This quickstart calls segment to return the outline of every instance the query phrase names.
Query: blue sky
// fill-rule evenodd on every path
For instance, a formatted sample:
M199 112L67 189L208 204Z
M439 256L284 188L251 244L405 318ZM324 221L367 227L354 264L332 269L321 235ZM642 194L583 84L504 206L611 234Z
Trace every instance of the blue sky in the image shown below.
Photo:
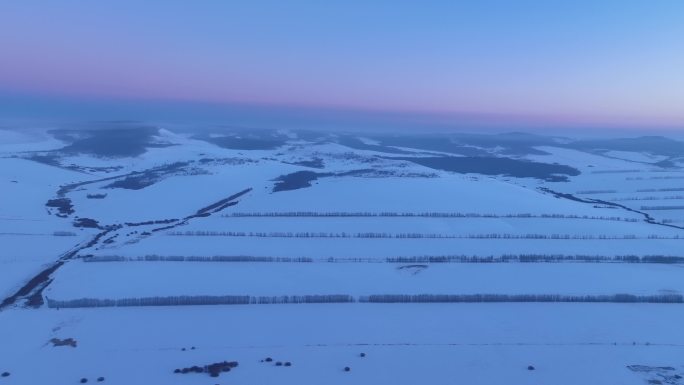
M197 106L205 103L214 111L223 106L255 105L275 109L354 111L392 113L398 116L416 115L459 124L556 126L655 127L684 128L684 2L675 0L529 1L286 1L38 1L3 2L0 14L0 99L9 107L0 108L2 114L56 113L60 106L90 104L92 111L83 111L84 116L99 111L136 115L128 106L172 104L199 113ZM225 116L229 120L231 108L226 108ZM79 114L65 108L63 114Z

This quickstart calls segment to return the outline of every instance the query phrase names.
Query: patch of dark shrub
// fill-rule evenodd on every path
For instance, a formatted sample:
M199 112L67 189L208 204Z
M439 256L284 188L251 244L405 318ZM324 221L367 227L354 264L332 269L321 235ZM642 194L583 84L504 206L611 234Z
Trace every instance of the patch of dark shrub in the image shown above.
M57 216L66 217L74 213L73 205L71 199L67 198L58 198L54 199L50 199L46 204L47 207L57 208L58 212Z
M174 373L186 374L189 373L207 373L211 377L218 377L223 372L228 372L237 367L239 362L235 361L224 361L202 366L193 366L180 369L175 369Z
M77 218L72 223L74 227L81 228L93 228L97 229L100 228L99 223L98 221L90 218Z
M49 342L53 344L53 347L64 346L78 347L77 346L77 342L75 339L71 338L62 339L56 338L52 338Z

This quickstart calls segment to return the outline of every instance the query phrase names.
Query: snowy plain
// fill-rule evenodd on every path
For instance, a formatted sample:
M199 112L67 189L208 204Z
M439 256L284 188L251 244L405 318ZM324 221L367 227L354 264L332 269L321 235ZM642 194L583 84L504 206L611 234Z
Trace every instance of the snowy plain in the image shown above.
M684 334L680 332L684 311L683 303L344 303L68 308L48 308L45 300L106 299L165 296L222 295L274 296L344 294L356 297L380 294L682 295L684 245L684 187L682 160L650 149L634 151L574 146L565 139L532 146L504 142L491 146L462 143L452 149L427 147L419 140L393 145L396 138L281 132L259 135L220 129L208 136L162 129L140 139L140 152L102 155L86 146L111 137L88 131L60 139L41 129L24 132L0 130L0 172L3 203L0 207L0 342L0 371L11 374L0 382L20 384L95 382L102 375L111 384L321 383L332 384L601 384L684 383ZM414 258L454 256L498 258L509 255L604 257L600 262L562 259L536 263L407 262ZM239 361L239 366L215 379L204 373L176 374L174 369L225 361ZM522 177L513 175L531 163L553 173ZM663 257L647 263L624 262L624 257ZM230 262L203 262L213 256L249 258ZM293 362L290 368L260 361L266 357ZM299 262L258 262L250 259L301 258ZM149 257L184 257L185 261L144 261ZM301 233L350 236L301 237L281 236ZM72 337L77 347L55 345ZM479 172L468 172L466 160L473 162ZM493 170L479 166L494 157ZM366 233L391 235L387 237L355 237ZM406 238L406 234L448 236ZM470 150L484 155L470 158Z

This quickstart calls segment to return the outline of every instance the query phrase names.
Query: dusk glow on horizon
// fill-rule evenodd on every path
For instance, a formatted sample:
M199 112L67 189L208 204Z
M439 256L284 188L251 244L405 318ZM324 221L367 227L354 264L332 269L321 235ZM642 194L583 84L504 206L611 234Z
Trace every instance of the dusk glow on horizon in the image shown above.
M4 3L0 8L0 101L22 104L22 114L30 114L30 100L96 100L132 103L249 104L288 108L374 111L434 116L434 120L462 119L461 125L471 123L576 126L684 128L684 2L674 0L656 1L494 1L372 2L270 1L248 2L218 1L197 2L128 0L112 2L67 1L53 2L25 1Z

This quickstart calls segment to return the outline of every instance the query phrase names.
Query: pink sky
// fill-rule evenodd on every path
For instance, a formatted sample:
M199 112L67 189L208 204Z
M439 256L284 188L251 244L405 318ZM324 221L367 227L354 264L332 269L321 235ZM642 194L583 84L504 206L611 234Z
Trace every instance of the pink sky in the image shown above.
M248 3L154 1L142 3L134 1L104 2L72 1L52 3L29 1L6 4L0 15L0 46L4 51L0 67L0 94L124 100L140 102L164 100L231 104L235 103L430 114L436 119L473 119L497 123L526 122L530 125L684 127L684 25L679 17L684 13L684 2L584 1L555 4L539 1L429 2L420 7L381 2L363 5L344 2L323 4L314 1Z

